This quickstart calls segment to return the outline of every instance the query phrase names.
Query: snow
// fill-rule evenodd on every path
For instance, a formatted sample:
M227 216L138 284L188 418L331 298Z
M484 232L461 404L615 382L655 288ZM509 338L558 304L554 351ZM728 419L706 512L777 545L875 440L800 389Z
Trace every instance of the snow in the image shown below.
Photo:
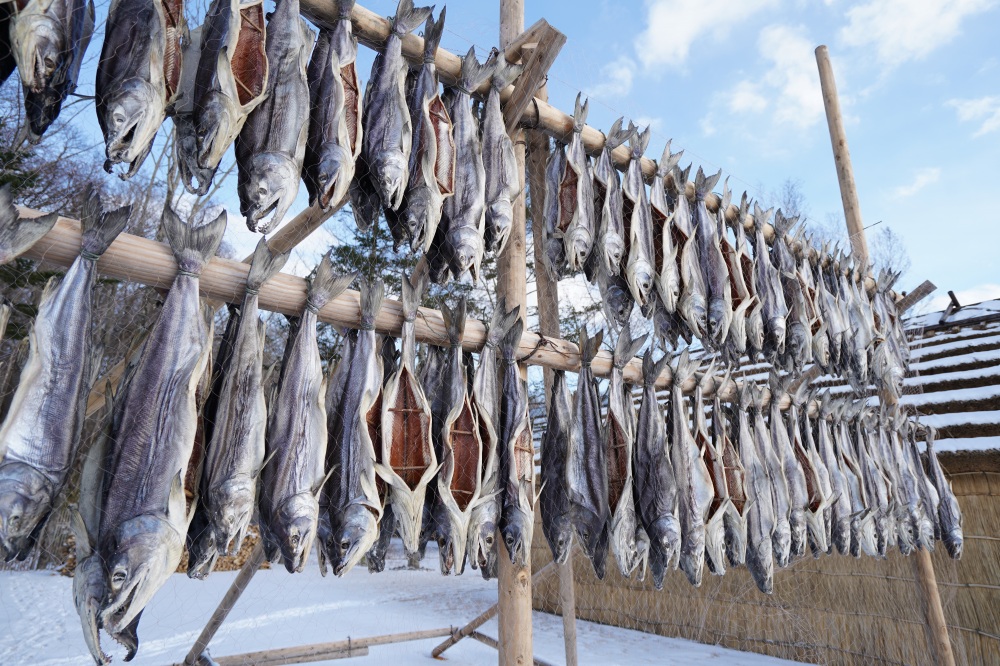
M996 385L967 388L907 395L901 396L901 404L918 408L929 405L939 405L947 403L986 400L1000 397L1000 384Z
M1000 411L981 411L977 412L965 412L925 415L919 416L919 422L936 428L940 428L948 426L967 425L979 425L1000 423Z
M1000 449L1000 436L987 436L989 437L966 438L950 438L935 440L934 445L934 449L936 453L949 453L969 451L990 451ZM918 446L921 451L926 451L926 446L925 442L918 442Z
M320 577L315 561L303 573L292 576L279 567L261 571L254 577L210 646L216 656L344 639L447 627L461 627L497 601L496 581L483 581L478 572L469 570L462 576L442 577L437 570L437 554L432 544L420 570L407 570L398 540L390 551L385 573L370 575L364 567L356 567L342 579ZM7 665L70 666L91 664L73 603L71 579L45 571L24 573L0 572L0 663ZM193 581L182 575L174 575L146 608L139 628L140 646L133 665L160 665L181 662L237 573L217 571L205 581ZM662 664L667 654L671 664L708 666L730 664L765 666L794 663L780 659L582 621L577 623L580 664ZM328 663L390 663L394 666L435 665L430 652L443 638L371 647L369 657ZM561 617L535 612L533 618L535 656L554 664L565 662ZM496 651L470 637L448 650L444 656L452 664L496 664ZM125 652L105 636L101 636L118 664ZM498 636L495 618L479 630L488 636Z
M975 349L991 345L996 346L1000 346L1000 335L993 335L984 337L943 343L939 345L927 345L911 350L911 358L916 359L928 355L949 351L960 351L966 349Z
M995 323L986 325L982 328L966 328L954 333L942 333L932 334L927 337L921 337L912 339L910 343L911 348L916 348L926 346L932 346L944 342L965 339L974 339L978 337L984 337L1000 330L1000 324Z
M911 372L918 373L933 369L941 368L945 368L957 365L964 365L973 363L995 361L1000 361L1000 349L987 350L989 351L972 352L958 356L949 356L921 362L911 363L910 368Z
M949 317L946 323L955 323L970 319L989 315L1000 314L1000 300L991 300L975 304L964 306ZM904 320L904 328L910 329L939 324L944 310L911 317Z

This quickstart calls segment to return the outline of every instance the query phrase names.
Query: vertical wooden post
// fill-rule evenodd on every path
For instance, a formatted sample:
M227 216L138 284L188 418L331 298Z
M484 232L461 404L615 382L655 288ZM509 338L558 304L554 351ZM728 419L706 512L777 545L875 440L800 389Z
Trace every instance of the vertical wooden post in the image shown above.
M868 271L868 250L853 173L852 165L843 124L837 91L827 47L821 44L815 51L832 145L842 197L846 223L855 260ZM935 663L951 666L955 663L931 558L927 551L918 549L912 556L918 592L924 606L927 623L928 638L935 657Z
M827 47L821 44L815 51L819 72L821 86L841 194L848 233L854 257L863 267L867 268L869 257L851 159L841 113L837 89Z
M525 568L517 568L511 562L504 545L499 545L498 595L499 615L498 647L499 665L504 666L526 666L533 663L531 582L530 561ZM523 317L526 306L526 281L525 198L524 194L525 172L525 154L522 130L518 130L512 137L522 193L514 203L512 229L504 252L498 261L498 295L505 297L508 308L520 304ZM500 0L500 45L505 49L524 29L523 0ZM504 541L498 537L498 545ZM522 366L522 376L526 372Z

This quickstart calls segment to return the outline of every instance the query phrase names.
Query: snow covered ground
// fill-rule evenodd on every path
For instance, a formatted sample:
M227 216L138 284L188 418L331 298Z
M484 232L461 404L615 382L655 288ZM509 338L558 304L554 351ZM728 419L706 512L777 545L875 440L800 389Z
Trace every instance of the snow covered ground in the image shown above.
M431 547L420 571L407 570L399 543L395 543L385 572L374 576L358 566L342 579L321 578L314 562L304 573L292 576L277 568L258 572L210 646L216 656L359 637L463 625L496 601L496 583L483 581L475 570L458 577L443 578L437 571L437 555ZM0 573L0 665L74 666L91 664L73 604L71 579L49 572ZM139 627L140 647L133 664L161 666L181 662L235 576L235 572L217 572L201 583L175 574L146 609ZM773 658L581 621L577 623L580 664L643 664L768 666L793 663ZM329 664L356 663L433 666L430 650L443 639L371 647L369 656ZM561 617L535 612L533 630L536 656L554 664L564 663ZM496 651L472 639L463 640L444 654L454 664L496 664ZM105 648L120 664L125 652L105 636ZM482 627L482 633L497 637L495 619Z

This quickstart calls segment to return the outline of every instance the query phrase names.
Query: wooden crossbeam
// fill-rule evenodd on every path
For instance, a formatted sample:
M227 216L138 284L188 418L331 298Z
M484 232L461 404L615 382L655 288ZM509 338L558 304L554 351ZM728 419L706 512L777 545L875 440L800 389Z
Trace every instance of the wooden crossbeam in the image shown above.
M518 38L514 44L531 32L535 44L533 48L516 49L521 52L524 67L523 71L514 84L514 89L507 101L503 111L505 124L508 134L513 136L524 113L535 97L536 93L545 82L548 71L554 62L566 41L566 36L541 19ZM518 54L508 47L504 54L512 61Z

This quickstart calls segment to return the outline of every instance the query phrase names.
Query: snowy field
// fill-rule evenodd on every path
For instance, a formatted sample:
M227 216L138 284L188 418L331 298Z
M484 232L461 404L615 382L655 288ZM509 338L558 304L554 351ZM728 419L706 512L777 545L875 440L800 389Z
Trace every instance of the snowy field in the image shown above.
M436 570L437 555L431 546L420 571L407 570L397 541L382 574L370 575L364 567L357 567L342 579L321 578L315 562L302 574L290 576L281 568L258 572L211 644L211 653L220 656L258 650L400 632L462 626L496 601L496 583L483 581L475 570L458 577L443 578ZM0 573L0 665L81 666L91 664L73 604L71 579L49 572L13 573ZM132 664L164 666L181 662L236 574L218 571L202 583L175 574L146 609L139 627L140 649ZM793 663L759 655L579 621L578 648L581 664L610 664L735 665L760 666ZM397 666L440 664L429 653L443 638L371 647L369 656L326 663L390 664ZM533 632L536 657L554 664L564 663L561 617L535 612ZM493 649L470 638L451 648L444 656L452 664L496 664L497 655ZM105 636L105 648L120 665L125 652ZM485 635L497 637L496 619L480 628Z

